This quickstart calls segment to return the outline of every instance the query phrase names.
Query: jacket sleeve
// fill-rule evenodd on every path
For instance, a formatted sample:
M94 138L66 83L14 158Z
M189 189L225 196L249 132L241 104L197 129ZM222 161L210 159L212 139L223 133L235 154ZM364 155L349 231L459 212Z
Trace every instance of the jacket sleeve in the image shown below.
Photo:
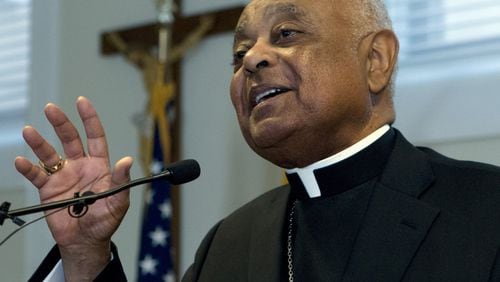
M492 282L496 281L500 281L500 248L498 248L497 251L495 261L493 265L492 270L490 274L490 278L489 281Z
M94 281L100 282L109 281L114 281L118 282L127 281L127 279L123 270L116 246L112 242L111 246L111 250L113 254L113 258L103 270L96 278ZM44 259L40 265L36 270L29 280L30 281L43 281L49 274L56 265L61 258L59 250L56 244Z
M218 228L223 221L220 221L213 227L211 229L205 236L197 250L195 257L194 263L188 268L181 281L184 282L193 282L198 281L205 260L210 248L213 239L216 233Z

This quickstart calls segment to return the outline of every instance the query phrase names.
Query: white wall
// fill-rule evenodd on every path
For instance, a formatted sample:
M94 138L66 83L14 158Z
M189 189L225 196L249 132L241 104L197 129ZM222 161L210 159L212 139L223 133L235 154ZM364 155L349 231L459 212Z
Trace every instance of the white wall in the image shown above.
M34 29L31 95L32 102L29 107L28 122L38 127L51 141L56 140L42 117L43 106L51 100L65 109L73 120L78 121L74 107L76 96L83 95L89 97L95 104L107 131L113 162L125 155L137 156L138 147L135 128L131 121L132 115L142 110L145 99L140 73L119 57L102 57L99 53L99 35L102 31L153 21L155 16L153 1L133 0L34 0ZM196 248L206 231L218 220L243 203L280 182L279 170L253 154L247 147L240 134L229 100L227 87L230 74L230 35L218 35L204 41L187 55L183 69L183 103L181 113L184 124L181 137L183 141L182 157L198 159L202 167L202 176L194 182L182 187L181 242L181 269L185 270L192 260ZM410 139L422 144L432 145L457 157L479 159L500 164L498 115L494 105L500 105L499 96L495 88L500 72L494 65L486 74L494 80L483 81L470 92L463 92L468 88L459 83L478 82L480 78L466 79L468 76L453 80L445 88L431 83L423 83L418 78L413 82L402 72L396 100L398 111L398 126ZM44 223L37 223L14 237L7 249L2 248L2 255L24 253L24 257L14 255L9 261L2 259L2 281L18 281L27 279L53 243ZM132 282L135 277L142 198L141 189L132 191L131 209L115 237L128 276ZM203 1L184 0L186 14L248 2L233 0ZM38 200L33 188L13 175L13 187L22 182L27 195L24 204L35 204ZM12 202L22 203L22 194L7 192L0 194ZM16 174L12 169L12 156L8 155L2 167L10 167L10 175ZM143 176L137 163L131 176ZM24 269L18 267L24 261ZM489 85L487 89L479 87Z
M429 143L442 142L448 140L486 138L493 136L500 135L500 94L498 88L500 81L500 54L497 52L473 58L463 57L445 61L423 63L415 66L402 65L398 74L395 100L397 109L397 124L407 132L407 136L418 142Z
M500 165L500 93L499 89L500 81L500 53L494 52L471 58L463 57L436 62L428 62L413 66L402 65L398 74L395 101L397 112L396 126L404 132L407 138L417 144L431 147L453 157L461 159L471 159Z

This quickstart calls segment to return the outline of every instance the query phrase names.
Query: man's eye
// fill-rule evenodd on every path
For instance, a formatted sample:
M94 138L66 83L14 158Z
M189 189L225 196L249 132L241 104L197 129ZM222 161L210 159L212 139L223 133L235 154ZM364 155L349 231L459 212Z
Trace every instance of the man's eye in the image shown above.
M241 62L246 54L247 51L246 50L242 50L240 51L236 51L233 55L233 60L232 65L235 66L241 64Z
M277 44L288 44L293 42L292 40L300 32L296 30L283 28L279 28L274 35L274 39L273 41Z
M296 34L296 31L285 29L281 30L280 31L280 35L283 39L284 38L290 37Z

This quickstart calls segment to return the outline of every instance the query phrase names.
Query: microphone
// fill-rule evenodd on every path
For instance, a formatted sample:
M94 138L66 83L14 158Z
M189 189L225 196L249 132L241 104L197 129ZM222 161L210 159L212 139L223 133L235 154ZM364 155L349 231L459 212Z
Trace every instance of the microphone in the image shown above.
M165 178L171 183L175 185L183 184L194 180L199 177L200 173L200 167L197 161L192 159L183 160L173 163L165 168L164 172L159 174L166 174Z
M73 211L70 210L70 215L76 217L83 216L89 205L95 203L96 200L110 196L135 186L156 181L154 180L164 179L175 185L183 184L192 181L199 177L200 173L200 168L198 162L192 159L187 159L169 164L162 172L150 176L137 179L121 185L113 189L99 193L95 193L91 191L85 191L82 195L75 193L74 198L57 201L52 202L9 211L10 203L4 202L0 207L0 224L1 226L6 218L13 220L18 225L23 225L24 223L18 216L60 208L73 206Z

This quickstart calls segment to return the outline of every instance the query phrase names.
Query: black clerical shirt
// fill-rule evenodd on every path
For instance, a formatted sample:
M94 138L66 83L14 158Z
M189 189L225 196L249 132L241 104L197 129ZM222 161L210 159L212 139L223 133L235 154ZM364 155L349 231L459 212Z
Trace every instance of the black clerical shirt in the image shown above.
M369 204L374 185L381 174L393 146L395 134L392 128L370 145L354 155L334 164L314 170L314 176L320 191L320 196L311 198L306 190L300 177L295 173L286 174L292 189L291 201L295 203L293 221L293 238L292 249L293 273L296 281L340 281L349 262L350 256L366 211ZM289 226L286 224L284 233L287 234ZM289 257L285 254L285 262ZM291 203L289 211L294 204Z

